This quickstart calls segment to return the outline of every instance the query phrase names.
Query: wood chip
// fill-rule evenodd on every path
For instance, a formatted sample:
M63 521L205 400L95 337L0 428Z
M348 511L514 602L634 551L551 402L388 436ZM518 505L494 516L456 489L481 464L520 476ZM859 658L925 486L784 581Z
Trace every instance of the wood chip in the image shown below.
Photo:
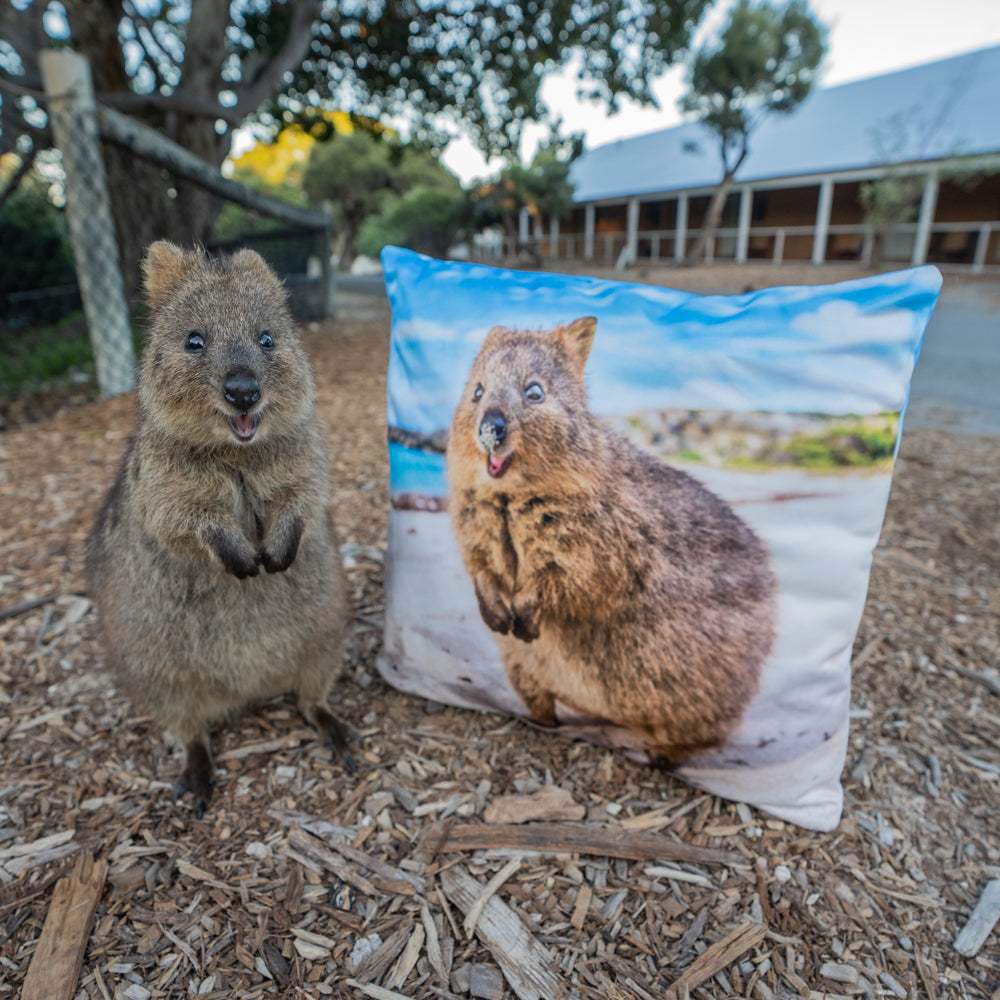
M0 862L12 858L39 855L43 855L52 849L65 844L73 839L75 835L75 830L64 830L43 837L29 843L16 843L0 850Z
M38 598L22 601L2 609L0 609L0 621L9 618L16 617L51 603L55 601L57 596L53 594Z
M489 804L483 814L485 822L493 824L518 824L536 820L582 820L586 813L585 807L576 803L569 792L555 785L545 785L530 795L510 795L500 796Z
M364 983L352 978L348 978L344 983L358 990L365 996L377 1000L411 1000L411 998L398 992L370 983Z
M959 953L968 958L976 956L985 943L1000 918L1000 879L994 879L987 883L968 921L956 937L953 946Z
M289 845L336 875L368 896L375 897L381 895L380 891L367 879L357 873L339 856L316 837L296 825L289 830L288 841Z
M425 880L419 876L390 865L383 861L357 849L340 837L333 835L329 835L323 839L333 850L367 868L380 878L372 880L378 888L386 892L408 895L425 892Z
M571 924L578 930L582 930L589 909L591 900L593 895L593 891L589 885L582 885L578 891L573 911L570 920Z
M643 869L644 874L652 878L666 878L676 881L708 887L713 887L712 881L703 875L682 870L660 866L651 866Z
M822 965L820 969L820 974L823 978L831 980L835 982L851 985L857 985L859 981L859 971L854 967L843 963L827 962Z
M923 562L902 550L890 548L878 549L874 556L875 562L891 562L904 568L918 571L932 577L938 577L939 573L935 568Z
M361 982L369 982L378 978L383 974L397 957L410 939L412 927L412 923L408 923L396 931L375 951L353 970L355 979Z
M403 985L416 964L424 944L425 932L423 924L415 924L396 966L387 980L385 985L391 989L399 987Z
M433 917L428 906L424 904L421 908L421 917L425 932L426 940L426 950L428 961L438 976L443 982L447 982L449 975L449 970L445 965L438 932Z
M483 998L483 1000L502 1000L504 993L504 980L500 970L492 966L477 964L471 966L469 970L469 992L472 997Z

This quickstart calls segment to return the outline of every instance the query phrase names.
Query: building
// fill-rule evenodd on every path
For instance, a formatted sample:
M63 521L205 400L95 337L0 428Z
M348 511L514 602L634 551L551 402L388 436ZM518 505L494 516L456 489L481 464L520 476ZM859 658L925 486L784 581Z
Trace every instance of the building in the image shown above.
M891 263L958 265L978 271L1000 267L1000 45L903 70L816 91L791 115L770 115L750 137L750 151L736 175L720 228L707 250L708 259L870 263L876 235L866 227L859 195L862 184L885 176L916 178L918 202L914 218L879 234L878 258ZM576 206L567 220L553 220L547 233L538 219L533 235L523 215L521 235L547 256L608 262L681 260L700 224L723 168L714 136L697 122L629 138L586 151L572 166ZM953 173L955 157L986 156L994 172L963 178Z

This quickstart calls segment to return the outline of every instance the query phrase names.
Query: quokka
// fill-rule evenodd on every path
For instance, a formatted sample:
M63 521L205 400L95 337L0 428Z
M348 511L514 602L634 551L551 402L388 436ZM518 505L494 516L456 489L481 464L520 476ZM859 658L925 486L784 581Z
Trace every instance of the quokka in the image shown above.
M659 461L628 443L590 413L583 373L598 321L588 316L543 333L494 327L483 342L451 424L448 448L449 508L462 556L473 583L483 621L496 633L508 679L536 722L556 725L556 701L587 717L605 720L646 734L652 763L672 767L696 752L718 747L729 737L758 688L761 669L774 642L775 584L764 544L730 506L688 474Z
M327 697L341 669L345 608L343 570L328 505L328 467L317 422L312 371L287 306L285 288L260 256L248 249L221 260L158 241L149 248L142 267L152 323L138 372L139 424L88 542L88 569L109 660L134 701L184 741L186 759L174 798L191 791L199 818L211 798L210 728L255 701L291 692L299 708L351 770L350 731L327 707Z

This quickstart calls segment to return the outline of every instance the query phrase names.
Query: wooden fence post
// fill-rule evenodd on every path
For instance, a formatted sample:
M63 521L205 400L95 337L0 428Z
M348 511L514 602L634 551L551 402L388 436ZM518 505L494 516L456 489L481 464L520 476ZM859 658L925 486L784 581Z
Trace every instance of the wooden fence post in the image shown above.
M80 291L95 356L98 381L102 395L113 396L135 387L135 358L129 313L120 266L119 253L111 213L104 164L101 152L95 101L89 64L83 56L68 50L48 50L41 52L40 63L45 90L48 97L48 113L56 144L61 152L65 176L66 210Z

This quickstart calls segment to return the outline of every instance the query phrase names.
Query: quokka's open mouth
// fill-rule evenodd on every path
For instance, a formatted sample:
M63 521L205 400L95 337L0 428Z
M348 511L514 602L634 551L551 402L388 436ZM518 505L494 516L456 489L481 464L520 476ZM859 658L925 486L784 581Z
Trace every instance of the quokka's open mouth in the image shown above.
M501 457L491 453L487 457L487 470L490 476L494 478L498 478L503 475L509 466L513 456L509 455L505 457Z
M260 420L260 414L241 413L228 419L228 423L237 439L243 442L249 442L254 436L258 428Z

